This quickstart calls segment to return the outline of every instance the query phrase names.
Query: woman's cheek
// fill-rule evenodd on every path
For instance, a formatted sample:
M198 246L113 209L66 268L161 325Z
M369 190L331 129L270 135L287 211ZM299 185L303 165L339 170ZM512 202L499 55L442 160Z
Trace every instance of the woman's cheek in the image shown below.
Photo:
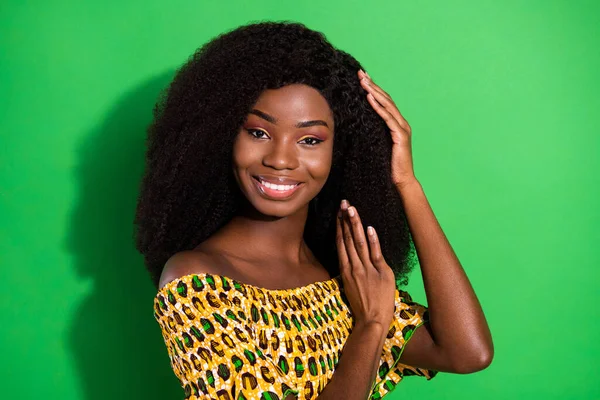
M332 157L331 149L323 148L323 151L315 152L309 157L305 158L305 164L311 175L316 179L323 179L327 178L331 169Z

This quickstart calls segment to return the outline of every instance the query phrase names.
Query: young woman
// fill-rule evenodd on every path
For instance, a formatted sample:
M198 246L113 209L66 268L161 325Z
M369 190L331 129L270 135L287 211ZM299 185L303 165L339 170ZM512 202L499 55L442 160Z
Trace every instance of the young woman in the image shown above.
M405 375L421 375L429 379L439 372L471 373L489 366L493 353L491 335L475 293L433 213L413 170L410 127L386 92L380 88L350 55L333 47L323 35L297 23L268 23L247 25L220 36L203 46L179 71L157 108L149 133L146 170L137 209L137 246L158 289L154 314L161 327L174 372L180 380L187 399L378 399L390 392ZM405 283L416 251L424 282L429 308L415 302L398 286Z

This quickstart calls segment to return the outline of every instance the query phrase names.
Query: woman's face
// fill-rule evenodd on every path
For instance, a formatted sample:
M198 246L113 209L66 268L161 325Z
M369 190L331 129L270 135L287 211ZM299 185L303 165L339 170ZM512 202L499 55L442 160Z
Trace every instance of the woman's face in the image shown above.
M317 195L324 185L330 172L332 160L334 130L332 113L326 100L315 88L301 84L293 84L277 89L264 91L250 111L235 140L233 151L233 171L241 190L256 210L265 215L280 217L291 215L303 208Z

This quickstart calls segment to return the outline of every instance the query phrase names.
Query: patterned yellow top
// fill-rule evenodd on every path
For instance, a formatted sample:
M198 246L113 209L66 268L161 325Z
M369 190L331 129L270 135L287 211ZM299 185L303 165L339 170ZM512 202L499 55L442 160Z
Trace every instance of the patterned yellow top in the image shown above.
M169 282L159 290L154 300L154 315L160 326L174 372L181 382L187 400L204 399L232 400L251 399L279 400L294 392L301 400L315 399L331 379L353 326L353 318L344 293L340 276L294 289L266 289L238 282L228 277L202 273L187 275ZM407 293L397 289L395 299L395 316L384 343L377 376L372 385L370 399L380 399L394 389L403 376L418 375L431 379L437 371L414 368L398 362L404 346L414 331L427 319L427 308L413 302Z

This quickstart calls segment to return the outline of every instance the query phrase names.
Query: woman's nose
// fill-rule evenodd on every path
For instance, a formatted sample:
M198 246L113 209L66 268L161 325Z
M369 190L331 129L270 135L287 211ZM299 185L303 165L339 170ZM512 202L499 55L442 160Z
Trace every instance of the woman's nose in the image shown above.
M278 141L273 141L268 151L263 158L263 165L277 169L294 169L298 167L298 161L296 152L295 143L282 140Z

